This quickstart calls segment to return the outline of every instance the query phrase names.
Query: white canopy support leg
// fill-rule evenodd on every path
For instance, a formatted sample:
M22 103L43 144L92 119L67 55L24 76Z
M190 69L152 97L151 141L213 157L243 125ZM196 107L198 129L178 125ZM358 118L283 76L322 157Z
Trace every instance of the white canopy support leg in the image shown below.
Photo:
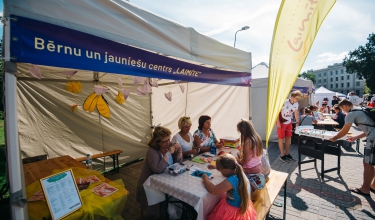
M26 200L26 193L24 179L24 175L20 152L18 130L17 96L17 80L16 76L17 72L17 68L16 63L9 62L10 52L10 42L11 38L10 33L10 23L6 22L3 27L4 33L4 39L3 44L5 61L4 86L5 107L4 112L5 135L7 154L7 166L8 180L10 195L11 215L13 220L24 219L28 219Z
M10 193L10 199L11 211L12 219L28 219L26 201L26 193L24 181L24 175L20 149L19 145L18 128L17 99L17 89L16 67L16 63L6 62L5 65L5 89L4 93L5 99L5 130L6 138L7 160L7 166L9 179Z

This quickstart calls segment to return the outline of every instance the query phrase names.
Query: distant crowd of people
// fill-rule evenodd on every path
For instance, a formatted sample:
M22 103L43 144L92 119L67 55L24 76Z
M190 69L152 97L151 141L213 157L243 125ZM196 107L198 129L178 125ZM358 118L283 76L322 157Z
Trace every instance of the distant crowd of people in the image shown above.
M362 132L359 134L348 138L347 141L352 142L361 138L366 138L366 142L363 155L364 155L363 164L364 169L363 174L363 184L359 187L349 188L354 193L366 196L370 196L370 192L375 193L375 124L372 113L365 111L360 107L366 102L366 106L370 108L374 108L375 95L369 96L361 103L358 97L352 91L348 99L340 100L335 95L331 103L335 115L333 119L339 123L338 128L341 128L337 134L330 139L333 143L347 134L354 123ZM328 105L328 98L325 98L321 106L319 106L319 101L314 105L301 109L301 117L298 110L298 102L302 96L301 92L295 91L291 93L290 98L285 101L276 123L279 138L280 160L287 162L294 160L289 151L292 133L292 117L295 116L296 128L300 125L310 125L317 122L315 117L315 113L329 113L330 109Z

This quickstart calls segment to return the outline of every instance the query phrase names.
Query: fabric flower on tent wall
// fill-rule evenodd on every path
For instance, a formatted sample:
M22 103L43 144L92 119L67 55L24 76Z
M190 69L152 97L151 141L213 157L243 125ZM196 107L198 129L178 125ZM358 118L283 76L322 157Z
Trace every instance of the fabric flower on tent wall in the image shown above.
M182 92L183 94L185 89L184 85L181 85L181 83L179 86ZM178 84L180 81L179 80L175 80L175 84Z
M141 96L145 96L146 94L151 92L151 87L149 83L147 78L141 77L144 78L143 85L141 85L137 88L136 93L137 94Z
M128 89L123 88L123 82L121 77L118 78L118 83L121 89L121 90L118 91L118 96L117 94L116 99L117 103L122 104L126 101L130 93L130 90Z
M172 100L172 93L169 91L168 93L164 93L165 97L170 101Z
M78 81L71 81L66 84L66 90L73 93L77 93L81 92L82 88L82 84ZM73 77L77 72L78 71L66 71L61 73L66 76L68 77L66 78L70 78L69 79Z
M40 70L38 66L36 65L32 65L32 68L29 69L29 72L32 73L30 74L36 78L40 79L42 78Z
M90 113L94 111L95 108L95 106L100 115L101 115L107 118L110 118L110 111L108 103L102 95L110 90L107 87L95 85L94 87L94 91L96 92L91 93L86 99L83 105L83 110L85 111L89 111Z

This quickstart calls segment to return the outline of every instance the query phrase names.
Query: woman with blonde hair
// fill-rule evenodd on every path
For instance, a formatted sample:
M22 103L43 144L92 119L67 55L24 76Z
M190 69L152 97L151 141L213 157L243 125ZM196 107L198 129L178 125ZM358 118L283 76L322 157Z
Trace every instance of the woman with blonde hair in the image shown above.
M193 147L194 138L193 137L190 132L189 132L192 125L192 123L190 119L190 117L181 117L178 122L178 126L180 130L179 132L174 135L172 139L172 143L177 143L181 146L183 154L183 157L187 157L190 155L194 155L194 156L198 154L198 149Z
M153 135L148 144L149 148L147 152L143 163L143 167L139 178L137 186L137 190L136 201L140 203L142 211L145 209L149 215L153 215L159 218L159 204L148 206L147 198L144 189L143 184L149 176L155 174L159 174L163 173L166 168L176 162L182 162L182 158L183 159L181 146L177 143L171 144L170 140L171 132L168 128L162 127L161 126L154 129Z

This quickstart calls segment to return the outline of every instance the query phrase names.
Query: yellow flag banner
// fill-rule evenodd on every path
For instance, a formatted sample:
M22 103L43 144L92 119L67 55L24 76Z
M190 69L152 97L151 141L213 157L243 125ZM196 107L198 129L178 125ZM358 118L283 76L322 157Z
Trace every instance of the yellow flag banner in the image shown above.
M323 21L337 0L283 0L281 4L275 24L269 62L270 66L269 70L268 87L267 112L266 123L266 145L267 145L278 115L294 84L310 50L316 35Z

